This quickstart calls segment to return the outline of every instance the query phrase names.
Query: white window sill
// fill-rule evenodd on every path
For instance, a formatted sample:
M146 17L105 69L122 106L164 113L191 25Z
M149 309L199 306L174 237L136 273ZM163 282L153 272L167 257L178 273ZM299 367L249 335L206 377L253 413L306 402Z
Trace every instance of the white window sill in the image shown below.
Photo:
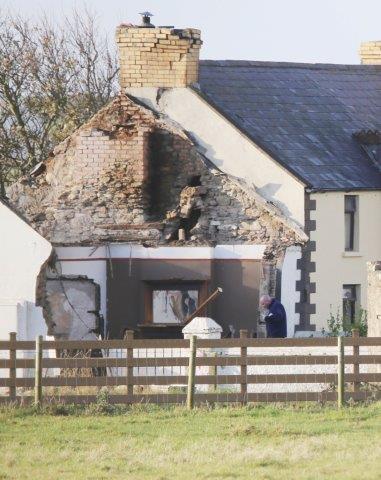
M356 251L346 251L342 253L342 257L362 257L362 254L360 252Z

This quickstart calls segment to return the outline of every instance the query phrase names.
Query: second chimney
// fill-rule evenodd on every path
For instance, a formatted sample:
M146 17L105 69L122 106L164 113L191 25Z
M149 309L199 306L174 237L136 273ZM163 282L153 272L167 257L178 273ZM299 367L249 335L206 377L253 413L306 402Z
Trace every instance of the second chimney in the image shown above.
M360 52L361 64L368 65L381 65L381 41L372 41L368 42L362 42L360 48Z
M171 27L135 26L122 25L117 28L116 37L119 50L120 74L120 85L122 90L131 87L155 87L159 88L184 87L198 82L199 51L201 47L200 30L188 28L184 29L175 29Z

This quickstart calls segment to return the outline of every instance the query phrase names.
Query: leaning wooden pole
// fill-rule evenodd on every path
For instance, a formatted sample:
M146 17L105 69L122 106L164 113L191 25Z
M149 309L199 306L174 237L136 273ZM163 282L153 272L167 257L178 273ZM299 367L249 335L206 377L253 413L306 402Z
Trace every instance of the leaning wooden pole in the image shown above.
M198 308L188 317L185 320L183 327L187 325L189 323L211 302L219 295L223 293L223 289L220 287L218 287Z
M188 377L187 400L187 409L192 410L194 406L195 379L195 374L196 352L196 336L192 335L190 338L189 362L188 373Z
M345 386L344 379L345 371L344 348L344 337L340 336L338 338L338 358L337 360L338 368L337 372L338 376L338 408L343 408L345 401L345 391L344 384Z
M43 338L41 335L36 337L35 365L35 383L34 398L34 402L36 406L40 406L42 401L42 354L43 350L42 349L42 344Z

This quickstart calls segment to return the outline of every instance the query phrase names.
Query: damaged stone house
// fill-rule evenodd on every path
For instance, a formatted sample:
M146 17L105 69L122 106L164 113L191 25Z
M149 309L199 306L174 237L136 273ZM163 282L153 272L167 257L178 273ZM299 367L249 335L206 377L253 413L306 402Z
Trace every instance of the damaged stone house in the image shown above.
M276 294L284 303L288 316L288 334L310 334L325 326L330 308L355 311L360 302L366 308L366 261L381 258L377 233L381 233L381 221L377 215L381 192L381 176L378 154L381 100L381 66L364 65L381 58L376 48L363 45L363 65L343 66L240 61L199 61L199 53L202 43L199 30L152 26L146 16L141 26L119 25L116 36L120 61L120 95L56 148L49 158L8 190L11 206L22 213L35 230L54 247L49 263L41 265L37 288L37 303L41 305L51 335L67 338L90 338L100 332L114 339L122 336L125 329L134 329L139 337L179 337L184 319L220 285L225 292L203 312L221 324L225 335L237 335L240 328L248 328L252 335L263 334L258 323L258 300L260 293Z
M283 259L286 248L304 242L303 231L241 180L225 174L205 157L186 133L154 112L121 93L109 104L56 148L51 157L38 167L31 177L23 178L9 190L11 203L26 216L36 231L53 245L54 251L38 278L38 302L42 307L50 334L60 338L90 338L102 330L111 338L121 338L125 329L133 329L142 337L169 337L181 335L182 323L219 285L225 292L209 309L208 313L222 325L227 335L236 332L241 328L249 328L255 335L258 316L258 297L261 290L275 289L275 269ZM105 320L105 327L99 325L100 314Z

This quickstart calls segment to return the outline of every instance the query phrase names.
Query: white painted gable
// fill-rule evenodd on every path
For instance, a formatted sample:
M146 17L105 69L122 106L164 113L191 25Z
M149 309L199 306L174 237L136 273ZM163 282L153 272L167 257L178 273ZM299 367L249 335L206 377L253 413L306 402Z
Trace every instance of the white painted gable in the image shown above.
M32 339L37 334L43 334L46 329L42 316L41 309L35 307L36 295L36 281L42 266L52 253L52 246L13 211L4 202L0 201L0 338L8 338L9 331L17 331L19 339ZM34 327L28 326L28 322L32 322Z

